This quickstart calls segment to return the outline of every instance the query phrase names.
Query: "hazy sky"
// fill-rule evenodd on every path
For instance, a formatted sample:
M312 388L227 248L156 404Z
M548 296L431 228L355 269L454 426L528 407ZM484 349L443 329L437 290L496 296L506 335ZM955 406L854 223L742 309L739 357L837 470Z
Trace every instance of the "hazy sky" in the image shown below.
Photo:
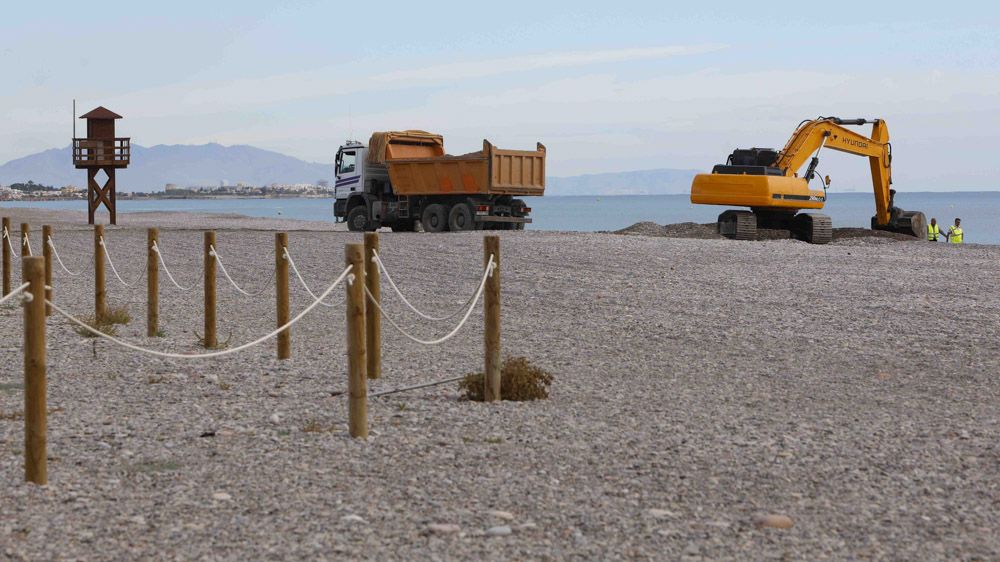
M126 116L118 130L142 145L203 143L250 144L313 161L328 162L346 137L365 139L372 130L419 128L444 133L450 153L476 150L484 137L508 148L532 147L537 139L549 147L549 173L559 175L667 167L704 169L724 159L734 146L781 146L800 120L821 115L886 118L893 138L895 184L906 189L1000 189L1000 8L997 3L921 3L871 2L538 2L381 2L358 3L196 2L16 2L4 6L0 31L0 162L68 143L71 133L71 101L75 96L81 113L101 104ZM867 187L867 165L859 158L827 155L819 169L841 187Z

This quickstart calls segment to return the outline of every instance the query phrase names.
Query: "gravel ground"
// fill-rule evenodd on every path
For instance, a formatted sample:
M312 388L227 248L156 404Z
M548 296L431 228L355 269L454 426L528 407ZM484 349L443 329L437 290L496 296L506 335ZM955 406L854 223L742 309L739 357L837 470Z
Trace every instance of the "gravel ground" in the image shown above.
M622 235L704 239L724 239L722 235L717 232L717 223L702 223L686 222L662 225L649 221L642 221L613 233ZM865 228L845 227L833 229L833 240L853 238L878 238L899 241L924 241L907 234L875 230ZM789 239L793 237L792 232L785 229L770 229L758 228L756 240L760 241Z
M556 375L549 401L484 405L461 400L455 384L371 400L371 438L364 442L347 437L345 397L330 395L346 386L343 309L313 313L293 330L293 360L276 361L272 343L225 359L189 362L154 359L80 337L59 317L49 320L49 486L24 485L19 308L0 308L4 370L0 380L0 559L195 559L419 559L994 560L1000 558L1000 436L997 278L1000 272L1000 247L902 244L879 238L845 239L822 247L789 240L764 243L526 231L503 233L504 351L527 356ZM434 313L459 307L477 282L481 264L481 235L383 234L382 253L396 280L418 305ZM482 320L477 312L466 329L444 347L422 349L384 326L384 378L370 384L373 391L463 374L482 364ZM142 267L144 224L165 225L160 239L171 268L182 283L198 282L202 225L223 225L222 218L150 214L108 231L108 247L127 280ZM110 303L128 303L135 319L119 335L155 349L194 351L201 324L199 290L182 294L161 279L163 338L144 338L143 289L127 290L109 277ZM253 290L267 281L273 262L273 221L244 219L245 230L219 231L218 248L233 276ZM342 271L344 244L360 237L287 222L293 256L317 290ZM240 297L220 279L220 336L241 344L274 327L273 298ZM58 222L68 217L17 210L12 217L55 222L58 247L70 269L85 268L93 247L88 231ZM93 305L90 285L56 272L56 299L81 316ZM448 330L416 321L387 293L385 305L415 332L426 337ZM792 528L757 527L767 514L790 517ZM308 297L296 286L292 311L304 308Z

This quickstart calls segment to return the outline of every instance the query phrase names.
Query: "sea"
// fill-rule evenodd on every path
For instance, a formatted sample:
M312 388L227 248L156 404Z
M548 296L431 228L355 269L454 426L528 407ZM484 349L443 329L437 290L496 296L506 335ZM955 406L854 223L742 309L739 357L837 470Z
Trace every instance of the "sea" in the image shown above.
M671 195L573 196L550 196L525 198L532 210L533 224L528 227L534 230L563 231L615 231L641 221L650 221L662 224L685 222L711 223L715 220L724 207L692 205L687 194ZM956 217L961 218L967 243L1000 244L1000 192L971 192L899 192L896 197L896 204L907 211L924 211L928 219L936 217L944 232ZM258 198L254 199L182 199L118 200L118 213L162 211L233 213L257 217L285 218L318 221L332 221L333 198L289 198L273 199ZM865 193L831 193L823 212L832 217L834 227L869 227L874 208L873 195ZM29 207L86 211L86 201L10 201L0 203L0 207Z

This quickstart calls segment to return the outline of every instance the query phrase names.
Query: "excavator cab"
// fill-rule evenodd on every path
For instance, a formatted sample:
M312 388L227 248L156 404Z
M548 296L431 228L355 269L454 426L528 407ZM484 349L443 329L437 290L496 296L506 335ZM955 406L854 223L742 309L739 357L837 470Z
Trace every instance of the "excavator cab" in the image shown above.
M746 149L737 149L732 152L724 165L716 165L713 169L713 173L764 175L784 175L784 171L775 166L779 156L778 150L770 148L755 148Z

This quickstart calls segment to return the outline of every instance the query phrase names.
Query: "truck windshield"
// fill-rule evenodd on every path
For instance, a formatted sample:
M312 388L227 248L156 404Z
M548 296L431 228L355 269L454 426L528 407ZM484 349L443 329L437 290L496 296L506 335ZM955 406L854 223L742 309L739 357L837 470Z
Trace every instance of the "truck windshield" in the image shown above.
M339 170L338 174L352 173L356 170L356 152L343 152L341 158Z

